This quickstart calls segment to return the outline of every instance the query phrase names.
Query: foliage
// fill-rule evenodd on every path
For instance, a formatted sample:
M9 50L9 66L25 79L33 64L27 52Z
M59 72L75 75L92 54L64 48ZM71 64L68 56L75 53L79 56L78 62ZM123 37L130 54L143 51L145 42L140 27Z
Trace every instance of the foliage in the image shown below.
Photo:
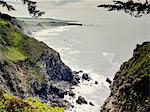
M51 107L45 104L40 102L39 99L38 99L31 97L25 100L24 99L20 99L14 96L8 94L1 90L0 91L0 112L64 112L64 108L62 107Z
M25 56L27 55L25 54L16 47L11 47L7 48L7 49L4 53L5 57L6 57L10 60L14 62L20 61L24 61L29 57Z
M28 6L28 10L31 16L36 17L42 16L45 12L39 11L41 10L37 10L37 5L36 4L38 3L30 0L21 0L21 2L24 2L22 3ZM11 11L16 9L11 5L10 5L6 2L2 0L0 0L0 5L2 5L2 7L6 7L8 11Z
M35 38L28 37L22 34L20 31L16 30L15 26L14 26L10 23L9 22L2 19L0 19L0 36L1 36L0 40L0 44L1 44L6 47L5 48L2 53L2 51L0 51L0 52L5 55L8 59L15 62L20 61L25 61L23 60L28 59L32 62L36 62L44 51L45 50L49 48L42 42L40 42L34 39Z
M136 17L140 17L145 14L150 14L150 2L147 1L147 0L143 3L137 2L132 1L134 0L130 0L126 2L118 1L114 1L113 0L114 4L103 4L98 6L98 7L102 7L108 9L108 11L112 11L116 10L119 11L124 10L125 13L128 13L132 16Z
M0 33L2 37L1 39L0 37L0 44L5 44L5 49L3 49L3 52L1 49L0 53L1 53L10 60L15 62L19 61L23 61L28 58L28 55L21 49L21 45L23 38L23 36L19 31L15 30L15 28L11 25L10 24L10 23L4 20L0 19L0 27L1 33Z

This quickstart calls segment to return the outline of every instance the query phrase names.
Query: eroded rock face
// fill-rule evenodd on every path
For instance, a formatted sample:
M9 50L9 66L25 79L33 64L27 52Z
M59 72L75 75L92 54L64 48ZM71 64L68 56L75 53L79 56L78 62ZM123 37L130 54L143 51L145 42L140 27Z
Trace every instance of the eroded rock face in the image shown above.
M71 69L62 62L59 55L56 51L51 48L50 48L45 44L25 35L17 28L13 25L12 21L13 18L13 23L16 19L11 17L7 15L2 15L0 12L0 89L4 89L10 93L14 95L19 97L26 98L30 96L40 97L42 101L47 101L53 98L54 99L58 101L52 101L51 104L54 105L68 105L67 101L63 100L63 98L66 93L65 88L61 89L56 87L58 91L54 91L54 86L53 88L51 87L52 83L52 82L56 84L59 83L70 86L72 85L73 79L73 73ZM65 82L65 84L64 83L60 82Z
M127 62L126 62L122 65L121 65L120 69L115 75L111 88L111 93L103 105L101 109L101 112L149 112L150 106L149 88L150 88L149 82L150 80L150 42L145 42L141 45L137 45L137 47L134 51L134 54L132 58Z
M62 62L58 53L54 51L53 53L49 53L52 52L48 50L46 51L42 54L42 55L40 59L40 62L45 66L43 66L44 68L42 69L45 69L48 76L49 76L49 80L60 81L66 81L71 82L73 79L73 74L70 68L67 66Z

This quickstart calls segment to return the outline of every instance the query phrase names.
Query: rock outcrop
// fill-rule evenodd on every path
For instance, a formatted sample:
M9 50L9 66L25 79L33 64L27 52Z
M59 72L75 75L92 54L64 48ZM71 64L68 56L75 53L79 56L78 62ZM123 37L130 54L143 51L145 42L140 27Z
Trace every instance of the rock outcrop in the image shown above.
M137 45L137 47L134 51L133 57L128 61L121 65L120 70L116 73L111 86L111 93L110 95L105 102L102 107L101 112L149 112L150 110L150 91L149 93L150 87L150 46L150 42L145 42L141 45Z
M71 69L62 62L59 55L56 51L51 48L48 47L45 43L41 42L38 41L31 37L25 35L19 28L20 28L19 24L16 24L15 21L16 19L8 15L0 13L0 89L2 89L6 91L15 96L17 96L22 98L26 98L30 96L37 97L44 101L48 101L52 99L58 99L57 102L53 101L50 103L52 106L57 104L59 106L64 106L69 104L64 100L63 99L65 93L65 89L69 88L73 83L71 82L74 82L73 73ZM51 85L59 83L59 86L54 87ZM60 88L60 83L65 88Z

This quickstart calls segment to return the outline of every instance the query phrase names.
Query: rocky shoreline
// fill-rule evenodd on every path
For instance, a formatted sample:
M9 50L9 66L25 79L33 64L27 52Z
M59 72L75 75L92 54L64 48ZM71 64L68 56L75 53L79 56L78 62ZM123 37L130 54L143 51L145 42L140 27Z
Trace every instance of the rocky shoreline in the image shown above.
M67 66L63 63L58 52L51 48L46 45L46 44L26 35L23 27L21 26L20 21L15 18L5 14L0 13L0 90L3 90L10 94L18 97L19 98L27 99L28 97L32 97L39 98L41 102L53 107L57 106L66 108L66 110L75 108L75 105L87 105L95 108L94 102L88 100L79 94L77 95L74 91L74 87L84 82L90 83L90 86L99 85L100 80L94 80L91 75L81 70L79 71L73 71ZM111 92L109 97L105 102L101 109L101 112L148 112L150 103L149 94L149 84L150 76L149 78L150 70L149 66L150 62L150 42L145 42L141 45L137 45L137 47L134 51L133 57L129 61L124 63L116 74L112 82L108 77L106 80L110 85ZM76 100L74 105L70 99ZM75 25L71 23L70 25Z
M61 61L61 59L59 55L56 51L51 48L50 48L45 44L36 40L35 39L25 35L22 27L17 19L6 14L4 14L0 13L0 29L1 33L0 36L3 38L0 38L0 51L1 49L0 56L0 89L6 91L10 94L11 94L20 98L25 98L25 99L32 96L33 97L40 98L43 103L48 103L48 105L52 106L56 106L68 108L73 108L74 106L69 101L65 100L64 96L68 95L71 97L75 97L76 94L73 91L72 85L77 85L81 82L79 81L83 80L89 81L93 79L87 74L82 71L77 72L73 71ZM80 104L79 102L88 104L86 100L81 96L80 95L76 101L76 102ZM12 56L10 53L9 49L14 50L14 54ZM89 106L90 105L94 106L93 102L89 102ZM82 73L81 77L77 74ZM20 57L16 56L20 54ZM98 84L97 80L95 84Z

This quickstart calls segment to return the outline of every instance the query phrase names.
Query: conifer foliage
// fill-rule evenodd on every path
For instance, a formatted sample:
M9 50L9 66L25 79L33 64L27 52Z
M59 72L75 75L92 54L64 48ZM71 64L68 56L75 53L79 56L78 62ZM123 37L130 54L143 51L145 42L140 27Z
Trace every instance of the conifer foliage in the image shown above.
M25 5L27 5L29 13L31 16L36 17L42 16L45 12L41 11L37 9L37 2L29 0L19 0ZM8 12L9 11L15 10L15 8L11 5L6 2L7 1L1 0L0 1L0 5L3 7L7 8Z
M140 1L136 1L136 2L132 0L127 1L127 2L122 1L118 0L120 1L113 1L114 4L103 4L98 6L98 7L102 7L108 9L108 11L113 11L115 10L120 11L122 10L126 13L130 14L132 16L136 17L140 17L146 14L150 14L150 1L146 0L145 2Z

